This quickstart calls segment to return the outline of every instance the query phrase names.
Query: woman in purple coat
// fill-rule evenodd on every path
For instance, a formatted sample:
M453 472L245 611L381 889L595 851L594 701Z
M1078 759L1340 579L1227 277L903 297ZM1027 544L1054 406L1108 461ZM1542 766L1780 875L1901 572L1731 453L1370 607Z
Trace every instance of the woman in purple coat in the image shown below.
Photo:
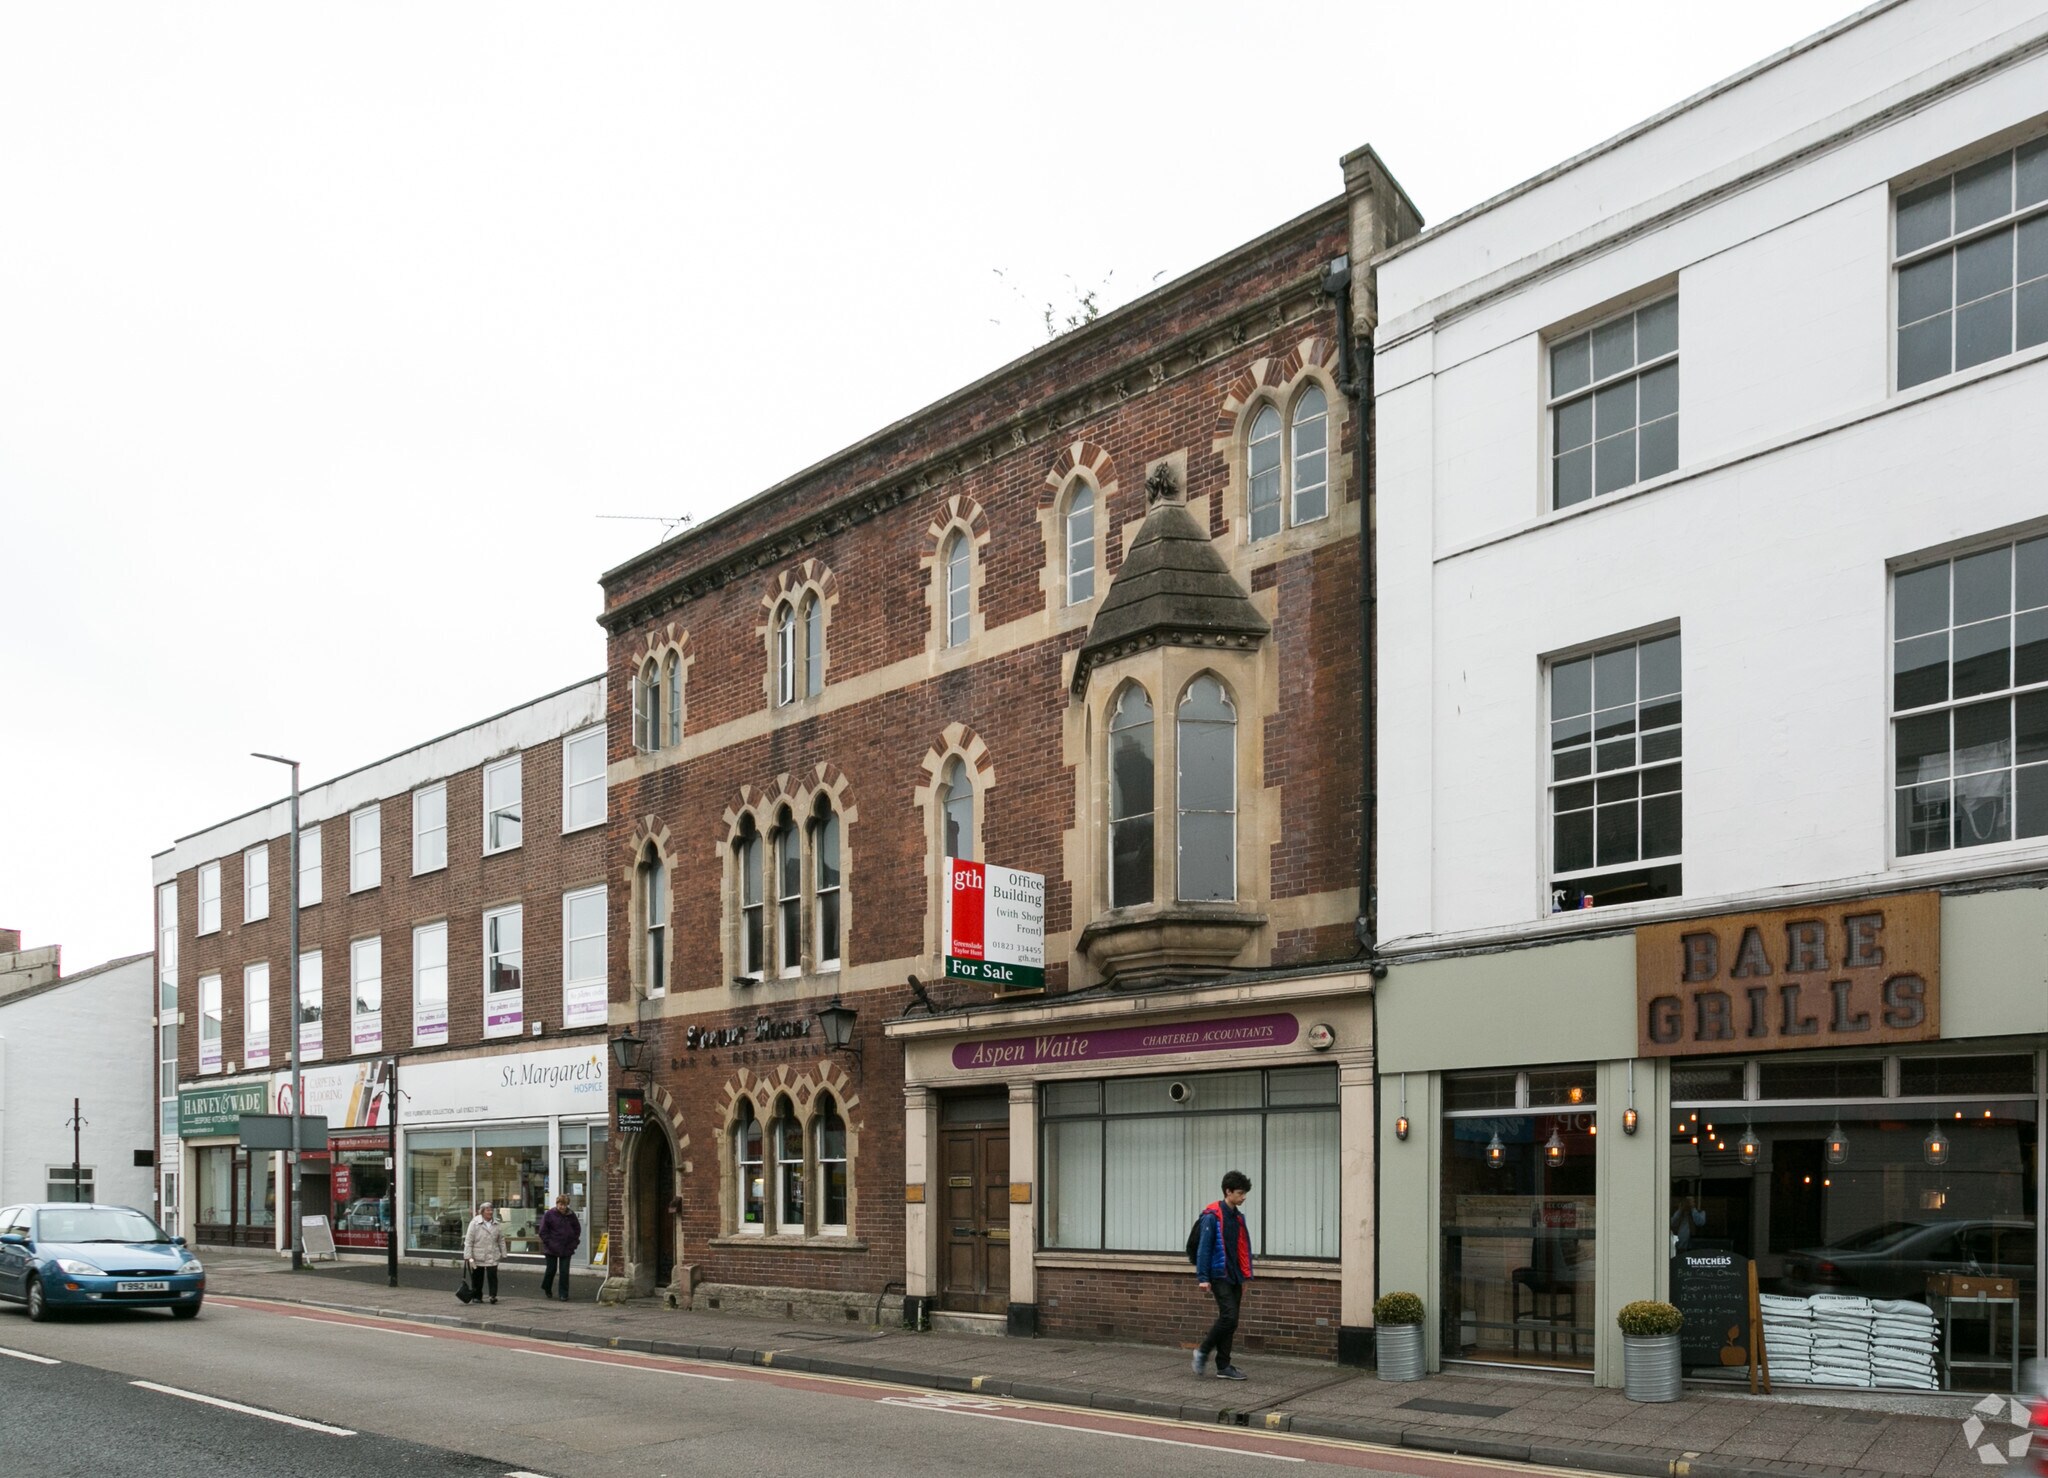
M569 1267L581 1242L582 1230L579 1220L571 1208L568 1194L557 1194L554 1206L542 1215L539 1227L539 1237L545 1258L545 1267L541 1288L544 1297L558 1297L562 1301L569 1301ZM559 1295L555 1290L559 1274Z

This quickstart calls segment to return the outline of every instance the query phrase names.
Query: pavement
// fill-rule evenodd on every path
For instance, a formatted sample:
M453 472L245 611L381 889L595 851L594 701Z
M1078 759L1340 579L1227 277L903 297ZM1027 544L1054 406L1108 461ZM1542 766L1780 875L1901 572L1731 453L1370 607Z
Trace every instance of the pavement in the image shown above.
M503 1270L500 1303L463 1306L455 1299L456 1270L405 1266L391 1289L382 1263L313 1264L300 1272L263 1255L208 1254L209 1292L297 1302L558 1342L890 1382L908 1386L1323 1437L1649 1478L1858 1478L1897 1475L1955 1478L1987 1471L1965 1427L1981 1395L1905 1396L1876 1393L1791 1393L1762 1398L1690 1384L1678 1403L1640 1404L1579 1379L1500 1372L1436 1375L1411 1383L1380 1382L1373 1373L1321 1362L1240 1354L1252 1380L1239 1384L1192 1376L1186 1350L1058 1338L1021 1339L770 1319L734 1313L671 1309L653 1298L606 1306L595 1302L598 1277L578 1278L570 1303L540 1299L537 1270ZM2000 1415L1986 1417L1974 1444L2005 1443L2021 1434ZM1190 1330L1205 1323L1190 1294Z

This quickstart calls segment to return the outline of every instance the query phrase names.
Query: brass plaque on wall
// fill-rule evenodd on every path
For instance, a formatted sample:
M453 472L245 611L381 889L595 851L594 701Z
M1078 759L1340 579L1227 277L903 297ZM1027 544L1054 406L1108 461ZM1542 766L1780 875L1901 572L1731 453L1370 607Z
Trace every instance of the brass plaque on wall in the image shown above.
M1927 892L1760 913L1726 915L1638 927L1635 931L1639 1054L1647 1057L1864 1046L1933 1039L1939 1036L1940 896Z
M905 1204L923 1204L925 1200L925 1186L921 1183L906 1183L905 1190Z

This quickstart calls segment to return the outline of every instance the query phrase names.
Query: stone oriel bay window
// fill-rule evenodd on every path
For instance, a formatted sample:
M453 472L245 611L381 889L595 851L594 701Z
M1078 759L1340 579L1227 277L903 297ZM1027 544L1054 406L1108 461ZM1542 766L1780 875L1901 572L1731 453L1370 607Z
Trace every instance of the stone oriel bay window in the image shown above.
M725 1086L720 1155L720 1238L746 1238L751 1246L813 1246L820 1240L855 1251L857 1179L860 1099L850 1080L836 1063L820 1062L800 1071L787 1066L761 1077L744 1068Z
M1263 713L1273 711L1269 627L1172 488L1169 475L1155 477L1154 501L1076 659L1067 749L1075 768L1079 825L1066 854L1078 920L1086 920L1076 944L1099 978L1124 981L1219 972L1257 956L1270 886L1271 810L1263 794Z

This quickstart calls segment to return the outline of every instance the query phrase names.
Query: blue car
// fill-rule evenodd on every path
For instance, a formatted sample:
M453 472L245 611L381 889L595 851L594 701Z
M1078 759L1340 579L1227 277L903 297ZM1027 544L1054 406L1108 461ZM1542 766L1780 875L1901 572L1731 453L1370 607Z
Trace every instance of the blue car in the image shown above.
M169 1307L178 1318L191 1318L199 1313L205 1290L204 1266L187 1249L183 1239L171 1236L148 1215L127 1207L94 1204L44 1203L0 1208L0 1299L24 1302L30 1319L40 1321L65 1308L108 1307Z

